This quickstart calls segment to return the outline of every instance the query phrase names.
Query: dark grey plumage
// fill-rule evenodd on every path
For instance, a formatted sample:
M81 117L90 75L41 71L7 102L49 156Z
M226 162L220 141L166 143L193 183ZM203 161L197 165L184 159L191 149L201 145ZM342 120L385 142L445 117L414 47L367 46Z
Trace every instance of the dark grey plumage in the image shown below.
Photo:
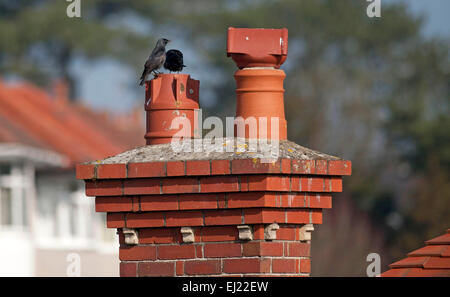
M166 52L166 57L164 65L164 68L172 72L178 72L182 71L184 67L186 67L183 63L183 55L181 51L174 49L170 50Z
M168 39L162 38L157 41L156 45L151 54L145 63L143 72L140 79L140 85L143 85L146 80L148 75L153 72L154 73L164 64L166 56L165 47L169 41Z

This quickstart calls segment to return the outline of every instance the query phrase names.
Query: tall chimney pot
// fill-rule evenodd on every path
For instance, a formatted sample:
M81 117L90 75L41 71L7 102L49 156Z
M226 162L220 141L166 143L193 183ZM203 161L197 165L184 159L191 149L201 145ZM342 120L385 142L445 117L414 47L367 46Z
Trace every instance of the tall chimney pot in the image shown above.
M279 140L287 140L287 125L284 110L284 93L283 82L285 75L283 70L278 69L287 58L288 44L288 32L287 28L279 29L262 29L234 28L230 27L228 31L227 46L227 55L235 61L239 69L235 73L237 101L236 118L247 120L252 117L256 119L255 133L250 132L250 125L245 125L245 131L240 131L237 125L234 132L238 137ZM265 127L260 126L267 122ZM278 124L273 122L278 119Z

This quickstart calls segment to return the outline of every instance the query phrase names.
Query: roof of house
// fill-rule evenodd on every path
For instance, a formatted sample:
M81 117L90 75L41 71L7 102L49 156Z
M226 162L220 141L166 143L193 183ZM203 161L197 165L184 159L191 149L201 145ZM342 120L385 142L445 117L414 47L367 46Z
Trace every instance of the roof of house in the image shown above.
M100 159L117 154L131 148L145 144L144 135L144 124L139 113L135 112L128 115L116 116L103 112L97 112L78 102L70 102L60 83L53 95L40 88L27 83L8 85L0 81L0 143L17 143L59 153L69 159L69 168L78 163Z
M391 264L391 269L381 274L382 277L405 277L403 276L411 277L450 277L450 230L449 228L445 234L427 241L426 246L409 253L407 258L401 260Z

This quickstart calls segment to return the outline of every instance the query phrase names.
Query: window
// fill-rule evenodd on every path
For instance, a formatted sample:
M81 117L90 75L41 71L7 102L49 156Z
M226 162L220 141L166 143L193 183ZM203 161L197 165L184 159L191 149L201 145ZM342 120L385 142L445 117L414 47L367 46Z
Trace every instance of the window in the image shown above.
M10 166L6 164L0 164L0 176L3 175L10 175L11 173L11 166Z
M0 188L0 224L3 226L8 226L12 225L12 204L11 189L7 188Z
M24 186L24 177L20 166L12 166L4 164L0 164L0 227L22 227L28 225L26 192Z

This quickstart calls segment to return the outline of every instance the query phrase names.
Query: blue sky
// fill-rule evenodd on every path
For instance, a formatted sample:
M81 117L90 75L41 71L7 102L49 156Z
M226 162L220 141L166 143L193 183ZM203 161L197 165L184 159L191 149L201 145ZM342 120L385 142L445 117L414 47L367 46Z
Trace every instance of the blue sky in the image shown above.
M408 3L409 7L412 12L418 14L424 14L426 18L425 21L425 29L423 33L428 36L439 35L450 37L450 0L387 0L382 0L382 4L384 2L388 3L391 2L403 2Z
M134 107L142 105L142 99L144 95L144 88L137 85L137 79L140 73L135 73L131 70L115 62L108 60L104 60L96 63L84 63L81 61L75 63L74 68L75 74L81 77L80 96L82 101L96 109L105 109L117 113L128 112ZM396 2L404 2L408 4L410 10L415 14L425 15L425 23L423 34L428 37L438 36L442 36L450 39L450 0L381 0L383 8L383 3ZM190 67L186 69L193 78L198 79L203 83L208 84L210 77L206 76L201 70L194 67ZM201 99L203 104L208 103L207 97L202 90ZM184 46L175 42L171 43L171 48L182 48ZM189 52L185 53L185 60L191 58ZM381 17L383 17L382 8L381 10Z

